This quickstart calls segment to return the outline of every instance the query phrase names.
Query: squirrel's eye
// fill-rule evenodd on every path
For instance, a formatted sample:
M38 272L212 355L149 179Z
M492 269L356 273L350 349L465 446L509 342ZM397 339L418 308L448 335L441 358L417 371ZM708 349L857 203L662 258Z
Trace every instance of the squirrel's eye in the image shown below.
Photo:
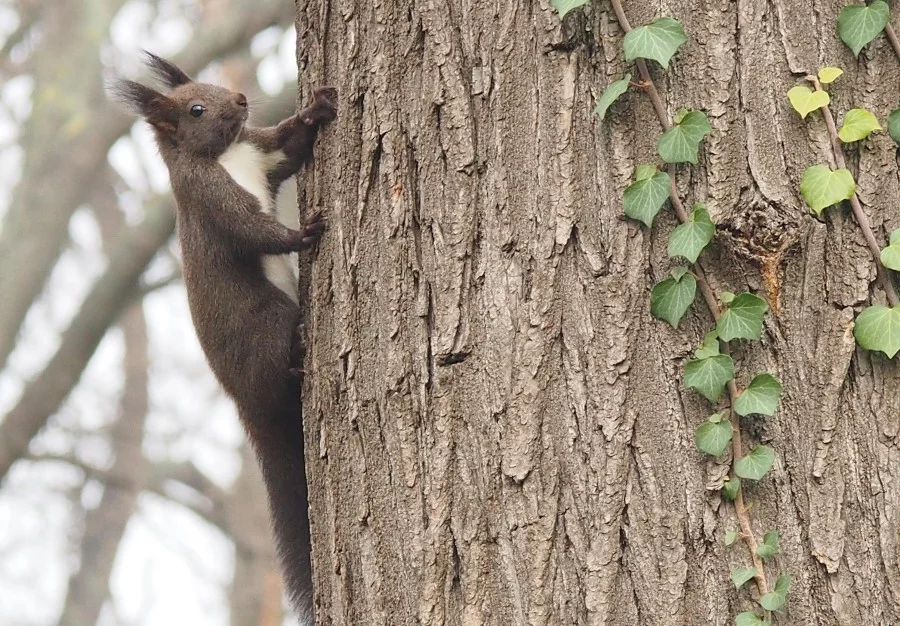
M190 110L190 114L194 117L200 117L206 109L205 107L199 104L194 104Z

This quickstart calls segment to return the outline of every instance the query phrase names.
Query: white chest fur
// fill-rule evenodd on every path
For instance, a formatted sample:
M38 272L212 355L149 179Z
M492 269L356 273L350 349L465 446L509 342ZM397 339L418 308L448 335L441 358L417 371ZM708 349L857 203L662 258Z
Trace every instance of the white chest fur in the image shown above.
M280 151L265 153L250 142L235 142L219 157L218 161L234 181L257 199L262 210L268 213L272 211L274 198L269 189L267 174L273 168L284 158L284 153Z
M234 142L217 160L236 183L256 198L262 211L271 214L285 224L285 219L278 212L275 202L277 195L270 192L268 181L268 173L286 157L282 151L264 152L251 143L245 142ZM295 255L286 256L280 255L265 255L262 260L265 274L268 280L288 295L295 302L297 298L296 288L297 280L295 272L296 264Z

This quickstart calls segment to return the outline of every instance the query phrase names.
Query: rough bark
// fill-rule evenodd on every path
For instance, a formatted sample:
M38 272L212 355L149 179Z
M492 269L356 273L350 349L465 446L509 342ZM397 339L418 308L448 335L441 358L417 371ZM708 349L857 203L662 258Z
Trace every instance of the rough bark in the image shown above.
M694 429L713 409L680 382L681 365L711 325L710 313L697 305L676 331L649 315L649 289L671 269L665 245L676 220L664 211L651 233L622 217L621 196L637 164L655 161L659 125L650 102L636 89L624 97L604 124L591 112L603 88L629 70L621 52L622 34L607 3L595 1L561 22L546 2L298 0L298 56L303 94L311 84L331 83L340 90L340 121L320 137L316 166L300 198L328 213L330 226L314 261L310 290L309 349L304 403L319 624L728 624L752 603L727 580L731 568L750 565L744 546L723 547L724 530L737 527L733 508L717 495L730 460L708 461L693 446ZM776 618L780 624L883 625L900 621L900 489L900 371L898 363L855 349L850 326L856 310L884 295L873 287L874 264L846 206L814 219L798 195L804 168L830 159L823 119L799 120L784 95L805 73L836 64L848 72L831 90L836 111L865 106L883 119L896 104L900 66L882 37L855 59L834 32L840 0L734 0L624 2L633 26L664 14L681 20L691 37L668 71L651 69L669 109L703 108L714 125L697 167L678 167L678 190L686 203L706 202L718 226L716 241L702 262L716 291L757 291L772 303L762 342L736 346L739 386L763 369L778 375L786 388L776 417L744 420L745 447L765 441L776 449L775 469L747 492L755 531L781 530L781 553L767 567L793 575L788 610ZM900 224L900 183L894 145L883 135L849 150L862 201L881 241Z

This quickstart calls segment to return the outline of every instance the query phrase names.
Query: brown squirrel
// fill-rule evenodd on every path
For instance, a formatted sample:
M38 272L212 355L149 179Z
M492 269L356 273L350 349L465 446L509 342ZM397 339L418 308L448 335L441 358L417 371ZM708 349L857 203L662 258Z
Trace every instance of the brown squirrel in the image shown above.
M240 418L257 455L267 490L273 529L284 572L286 589L301 619L313 620L308 503L300 396L303 350L299 327L300 308L265 277L265 255L281 255L311 247L326 227L320 212L311 216L300 231L281 225L271 213L279 186L311 159L318 129L336 117L336 90L328 87L316 89L310 106L271 128L246 127L249 106L245 96L218 86L195 82L173 63L146 52L148 68L171 90L164 94L134 81L118 80L112 91L151 125L163 160L167 165L176 202L184 277L191 314L202 349L216 377L237 405Z

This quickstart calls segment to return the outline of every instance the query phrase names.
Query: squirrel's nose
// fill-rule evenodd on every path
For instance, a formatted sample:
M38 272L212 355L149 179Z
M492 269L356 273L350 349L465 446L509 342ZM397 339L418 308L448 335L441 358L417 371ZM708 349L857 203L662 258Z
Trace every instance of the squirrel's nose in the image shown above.
M245 95L241 93L237 93L235 97L235 103L242 107L247 107L248 105L247 99Z

